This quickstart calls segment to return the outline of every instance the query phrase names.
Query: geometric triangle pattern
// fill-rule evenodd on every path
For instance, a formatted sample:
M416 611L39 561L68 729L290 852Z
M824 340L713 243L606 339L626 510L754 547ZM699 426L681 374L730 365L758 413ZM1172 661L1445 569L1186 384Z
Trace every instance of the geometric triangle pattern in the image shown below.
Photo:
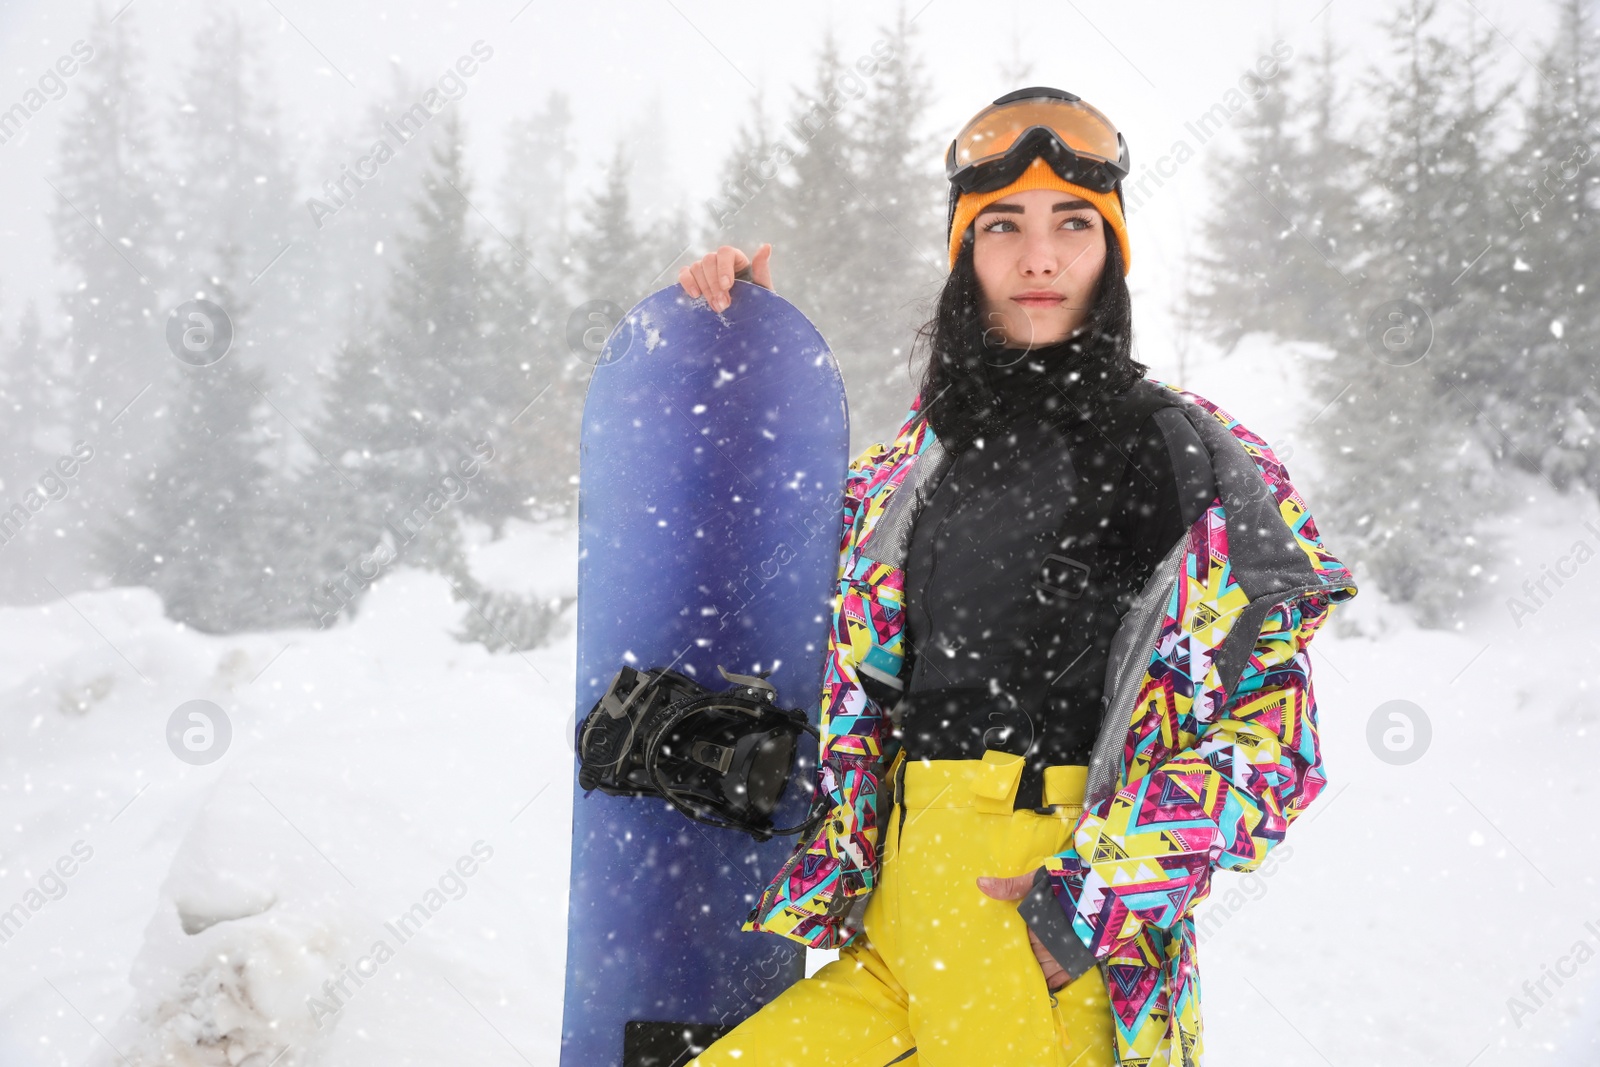
M1334 609L1357 594L1352 574L1325 548L1308 508L1268 444L1200 395L1157 381L1205 410L1241 444L1321 585L1288 594L1267 612L1242 673L1230 693L1222 684L1216 655L1251 600L1232 575L1227 508L1218 497L1188 531L1178 573L1127 724L1115 794L1082 812L1070 848L1045 862L1057 894L1075 929L1103 966L1116 1025L1117 1061L1123 1067L1200 1065L1203 1047L1193 909L1209 892L1213 870L1254 870L1325 785L1307 645ZM802 841L765 890L742 929L777 933L815 948L839 948L857 935L848 924L849 902L872 891L877 875L876 797L888 718L859 683L862 664L894 676L902 660L903 571L862 554L863 543L934 438L917 398L893 442L871 446L851 464L846 487L839 578L822 692L819 786L834 808L812 839Z

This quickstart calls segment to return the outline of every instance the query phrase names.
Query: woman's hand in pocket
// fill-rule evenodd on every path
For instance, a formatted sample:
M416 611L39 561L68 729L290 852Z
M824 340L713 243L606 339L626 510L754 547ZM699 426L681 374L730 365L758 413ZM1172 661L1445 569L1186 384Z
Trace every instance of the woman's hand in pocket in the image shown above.
M980 889L991 898L1004 901L1018 901L1027 896L1033 887L1034 875L1030 873L1007 878L997 877L978 877L977 882ZM1030 928L1028 934L1030 945L1041 968L1048 988L1052 992L1057 992L1070 982L1070 977L1063 969Z

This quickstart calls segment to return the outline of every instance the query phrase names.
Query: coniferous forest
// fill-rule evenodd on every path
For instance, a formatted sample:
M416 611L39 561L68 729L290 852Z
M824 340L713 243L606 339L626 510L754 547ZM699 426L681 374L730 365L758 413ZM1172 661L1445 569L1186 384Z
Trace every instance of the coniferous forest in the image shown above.
M782 251L779 291L813 318L836 350L851 394L852 453L894 432L909 400L910 344L943 275L941 143L927 128L930 77L906 12L884 25L865 65L826 37L783 112L753 96L714 188L695 206L645 223L630 201L630 175L651 163L620 137L600 183L578 187L569 96L553 92L505 130L471 130L438 88L396 75L386 100L340 142L359 146L380 132L387 148L307 174L290 170L274 98L243 16L219 9L199 28L179 100L145 99L137 72L149 60L133 19L113 21L80 72L56 156L52 254L77 280L46 307L0 300L0 464L8 512L0 561L0 596L21 604L53 596L41 573L82 588L141 584L158 591L170 617L207 632L329 624L358 607L370 582L396 562L438 570L474 609L466 636L498 648L536 644L563 606L482 589L462 562L461 529L573 513L582 394L600 343L616 316L705 248L771 242ZM1232 144L1214 165L1215 207L1196 235L1185 312L1193 328L1226 350L1250 332L1327 346L1318 388L1334 400L1309 430L1319 458L1321 510L1352 564L1433 627L1489 592L1495 541L1480 527L1508 504L1504 471L1531 471L1565 494L1600 491L1596 171L1589 158L1600 78L1596 15L1580 0L1555 0L1558 28L1517 82L1488 74L1489 32L1420 0L1393 7L1386 55L1343 56L1331 44L1285 68L1232 122ZM172 359L170 339L219 328L176 315L193 300L223 308L232 348L215 362ZM496 180L468 168L466 146L474 137L504 137L508 165Z
M1030 967L1019 914L1039 903L1040 870L1099 961L1109 998L1051 983L1055 1024L1073 1044L1096 1004L1178 1024L1138 1063L1536 1067L1600 1063L1600 0L1255 0L1220 4L0 0L0 1066L392 1067L600 1062L572 1039L580 1013L638 994L665 1008L615 1027L613 1049L666 1063L655 1038L733 1022L829 961L832 922L858 922L870 884L942 898L966 953L978 905ZM1032 633L1032 526L1083 499L1092 463L1022 450L970 453L947 493L891 442L914 397L949 276L945 148L980 107L1030 85L1079 93L1124 133L1134 355L1148 376L1211 403L1226 429L1192 408L1222 505L1193 520L1113 633L1106 614L1039 617L1061 634ZM849 507L845 588L811 535L836 517L811 457L843 458L817 426L777 421L798 377L750 374L713 420L649 424L640 392L579 430L604 343L629 309L718 246L771 247L772 284L831 346L848 391L849 450L913 508ZM806 839L691 822L663 810L663 795L610 796L585 770L692 762L728 798L781 782L798 815L807 794L844 802ZM781 778L778 732L683 745L690 706L627 695L611 657L770 697L818 725ZM1085 804L991 809L1012 722L1047 749L1070 734ZM946 970L941 948L907 940L874 986L899 1014L862 1057L942 1055L916 975ZM981 736L973 822L906 818L917 745ZM983 293L1059 284L1092 247L1025 217L1027 244L988 240ZM761 468L788 492L816 476L807 513L787 524L814 550L810 568L736 452L710 453L730 418L799 455L791 429L832 450ZM1044 1062L1005 1031L1025 1001L1001 952L955 982L993 1055ZM1067 663L1036 731L1002 677L1060 637L1107 654ZM773 934L738 932L779 871L830 911ZM1000 825L1047 854L954 891ZM883 696L911 670L973 718ZM1176 436L1154 450L1180 486L1201 466ZM595 757L603 708L629 728L617 758ZM959 759L923 809L965 806ZM1336 614L1302 564L1362 594ZM946 655L996 666L937 681ZM950 606L914 632L916 596Z

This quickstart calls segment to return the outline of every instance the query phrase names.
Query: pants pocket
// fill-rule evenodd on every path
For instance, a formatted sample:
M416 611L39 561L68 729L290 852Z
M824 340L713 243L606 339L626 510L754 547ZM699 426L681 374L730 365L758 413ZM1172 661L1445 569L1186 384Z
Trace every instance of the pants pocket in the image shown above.
M1052 1010L1065 1057L1062 1062L1068 1067L1115 1067L1115 1025L1103 976L1096 965L1051 996Z
M1022 808L1015 812L1003 852L997 859L1013 868L1009 873L1028 873L1043 865L1048 858L1065 850L1069 844L1081 807L1058 805L1049 814Z

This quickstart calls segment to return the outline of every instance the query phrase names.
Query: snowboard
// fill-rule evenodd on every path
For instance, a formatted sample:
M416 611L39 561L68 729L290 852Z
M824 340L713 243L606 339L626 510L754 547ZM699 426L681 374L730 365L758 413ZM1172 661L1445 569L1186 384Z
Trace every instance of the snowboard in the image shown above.
M838 365L820 333L792 304L761 286L736 280L728 309L718 314L674 284L643 299L610 332L586 392L580 441L576 720L581 724L620 666L672 668L715 690L729 687L717 670L768 676L780 706L803 709L817 723L842 521L841 499L848 462L848 415ZM758 845L747 833L694 823L659 799L581 791L575 759L571 870L561 1067L677 1067L803 975L804 948L786 939L741 932L739 927L796 840L780 836ZM794 825L804 819L815 774L815 743L807 738L773 825Z

